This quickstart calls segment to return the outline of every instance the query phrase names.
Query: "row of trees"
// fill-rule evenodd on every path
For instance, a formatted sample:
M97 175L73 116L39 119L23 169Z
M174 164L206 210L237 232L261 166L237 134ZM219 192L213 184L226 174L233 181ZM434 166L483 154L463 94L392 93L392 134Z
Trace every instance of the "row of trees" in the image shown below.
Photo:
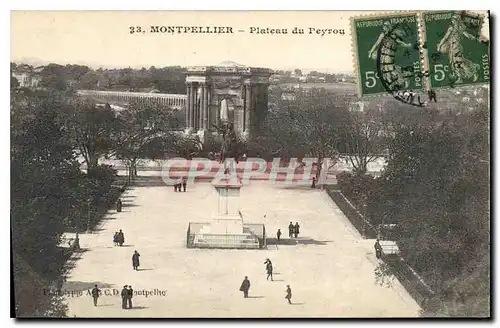
M174 66L159 68L152 66L148 69L144 68L138 69L127 68L119 69L104 69L100 68L96 70L84 65L60 65L52 63L43 67L39 73L41 80L39 86L44 88L58 90L62 91L72 89L108 90L127 91L144 91L157 90L164 93L186 94L185 77L186 69L179 66ZM29 70L33 72L35 68L27 65L22 65L23 70ZM18 65L11 62L11 71L18 70ZM14 76L11 83L16 84Z
M268 158L279 157L284 159L309 157L318 159L318 167L317 174L320 175L324 159L329 158L331 167L341 158L348 161L357 173L363 174L367 172L368 164L376 160L387 147L387 139L391 132L384 113L376 103L369 103L360 111L356 98L329 92L323 89L312 89L295 94L297 98L293 101L274 99L273 109L267 116L261 129L250 142L249 149L250 155L258 155Z
M123 183L115 185L116 173L112 168L98 164L99 157L114 156L127 162L132 172L139 159L163 156L165 151L175 152L184 145L175 134L178 124L175 113L167 109L147 107L142 104L133 104L128 108L119 112L112 110L110 106L98 106L93 102L78 98L71 93L51 90L34 92L14 90L12 94L11 113L11 221L14 264L16 315L21 316L51 315L61 316L65 314L65 308L59 296L49 295L43 292L58 284L64 274L64 263L69 254L59 246L64 232L73 231L79 232L94 227L103 213L118 199ZM86 172L81 170L81 160L88 166Z
M361 212L365 212L372 224L396 224L398 228L397 241L403 257L424 279L436 294L425 307L424 315L453 316L489 316L490 221L489 204L490 181L489 168L489 110L487 102L472 100L462 105L464 110L441 111L438 104L424 108L409 108L391 99L365 102L361 109L355 99L321 90L314 90L297 94L295 102L277 99L260 132L248 146L249 150L271 158L311 157L318 158L318 168L322 169L322 160L326 158L347 160L354 168L352 173L339 176L341 189ZM376 178L367 174L367 164L383 154L388 163L381 176Z
M339 182L344 193L360 210L366 206L366 215L373 225L384 224L397 224L396 238L403 257L424 279L435 293L425 308L424 314L431 316L489 316L490 310L490 218L489 205L490 197L489 152L489 108L485 105L476 107L473 111L456 115L450 115L421 111L402 113L391 122L393 136L388 141L389 156L387 165L381 177L375 178L364 175L349 175L341 177Z

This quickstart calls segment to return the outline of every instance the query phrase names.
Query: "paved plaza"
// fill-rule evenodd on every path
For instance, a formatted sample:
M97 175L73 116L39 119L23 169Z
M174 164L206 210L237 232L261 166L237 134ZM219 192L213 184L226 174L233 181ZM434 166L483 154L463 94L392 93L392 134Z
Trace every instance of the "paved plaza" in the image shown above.
M269 245L267 250L218 250L186 248L186 232L189 222L209 221L217 206L216 194L211 184L202 182L189 186L187 193L175 193L172 187L162 186L132 188L123 194L123 212L110 211L96 233L81 235L81 247L87 249L76 262L64 286L66 290L85 290L97 285L109 294L115 289L119 292L124 285L131 285L135 291L166 291L166 296L133 296L134 309L122 310L120 296L101 296L97 307L93 306L92 298L86 294L67 298L70 316L83 317L411 317L418 316L419 307L397 281L390 288L376 284L374 272L377 262L372 248L373 241L363 239L325 192L308 188L277 186L265 181L253 181L242 188L240 203L244 221L265 224L268 238L274 238L278 227L288 240L288 223L300 222L301 232L297 244ZM125 235L125 246L115 247L112 240L114 232L121 228ZM244 299L239 287L245 275L249 277L251 285L248 299ZM271 258L274 268L274 281L266 281L265 258ZM133 271L131 260L134 249L140 253L141 271ZM288 305L285 297L287 284L291 286L294 304Z

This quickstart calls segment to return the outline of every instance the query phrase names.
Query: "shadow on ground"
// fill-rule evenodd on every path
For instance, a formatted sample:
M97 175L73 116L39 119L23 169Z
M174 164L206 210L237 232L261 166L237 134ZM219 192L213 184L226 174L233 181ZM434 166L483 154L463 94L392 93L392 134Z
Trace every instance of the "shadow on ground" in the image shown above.
M96 285L97 285L99 289L106 288L112 288L116 285L99 282L87 282L75 281L71 281L69 282L65 282L63 285L63 290L68 292L79 291L84 291L91 290Z
M268 247L270 247L277 244L278 246L281 245L295 246L296 245L326 245L333 241L323 241L317 240L310 238L304 238L301 237L297 238L290 238L280 239L280 241L277 240L277 238L267 238L266 242L267 242Z

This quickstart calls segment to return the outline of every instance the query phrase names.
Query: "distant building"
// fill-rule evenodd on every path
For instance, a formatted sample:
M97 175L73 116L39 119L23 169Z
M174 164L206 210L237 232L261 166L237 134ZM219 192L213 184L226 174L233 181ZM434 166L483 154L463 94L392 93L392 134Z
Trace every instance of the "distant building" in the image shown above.
M40 74L44 67L38 67L33 69L30 65L19 65L16 69L12 71L12 76L17 79L20 87L25 88L38 88L41 80L41 76Z
M281 99L283 100L290 101L294 101L296 100L296 96L295 93L289 92L283 92L281 95Z

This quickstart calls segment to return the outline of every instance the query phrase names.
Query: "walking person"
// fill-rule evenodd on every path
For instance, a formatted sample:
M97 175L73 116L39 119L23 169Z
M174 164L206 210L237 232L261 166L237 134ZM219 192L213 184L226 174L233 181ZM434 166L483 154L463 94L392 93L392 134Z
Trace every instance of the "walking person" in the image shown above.
M277 240L279 243L280 239L280 238L282 234L280 230L281 229L278 229L277 234Z
M121 292L122 304L122 309L126 309L127 307L128 290L127 287L129 286L125 285L122 290Z
M177 192L178 186L178 185L176 182L174 185L174 192Z
M186 192L187 183L187 179L185 178L183 178L182 182L183 192Z
M131 286L129 284L127 291L127 305L128 309L132 309L132 304L133 290Z
M289 304L292 304L291 300L292 296L292 292L290 286L291 285L287 285L286 294L285 298L287 299Z
M121 229L120 229L118 233L118 242L119 246L123 246L125 240L124 238L124 234Z
M273 275L272 277L273 269L272 263L269 258L263 263L266 264L266 268L267 274L266 280L269 280L269 277L271 277L271 281L273 281Z
M377 259L380 259L382 255L382 248L379 242L379 239L377 239L375 244L374 245L376 256Z
M122 203L120 199L118 199L116 203L116 210L117 212L121 212L122 210Z
M239 290L243 292L244 294L244 298L248 298L248 294L250 286L250 281L249 281L247 276L246 275L241 285Z
M294 230L295 238L297 238L300 232L300 226L297 221L294 227Z
M139 260L140 254L135 250L133 255L132 258L133 269L137 271L138 271L138 267L140 266L140 262Z
M92 290L91 293L93 300L94 306L97 306L98 300L99 297L101 292L98 288L97 283Z
M116 231L113 237L113 240L114 246L118 246L119 233L117 232Z
M291 221L288 227L289 233L289 238L293 238L294 232L295 227L294 226L292 222Z
M316 188L316 177L313 177L312 180L311 188Z

